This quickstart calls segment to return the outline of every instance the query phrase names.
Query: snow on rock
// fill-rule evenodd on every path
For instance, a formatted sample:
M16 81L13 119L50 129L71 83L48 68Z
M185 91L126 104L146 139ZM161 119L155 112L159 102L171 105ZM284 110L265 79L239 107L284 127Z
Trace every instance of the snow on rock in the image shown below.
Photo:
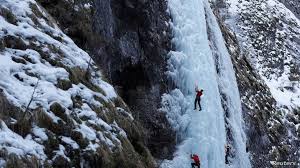
M65 154L65 147L63 145L59 145L59 149L53 152L57 153L56 154L53 159L54 160L58 157L62 157L66 159L67 161L71 161L70 160Z
M66 143L72 146L73 149L79 149L79 145L73 140L69 137L62 136L61 140Z
M298 148L299 136L299 130L296 125L299 124L300 94L300 56L300 24L299 17L295 16L296 12L292 12L283 4L276 0L258 0L254 1L242 0L226 0L222 7L219 6L223 20L228 28L236 35L238 45L236 46L241 49L240 57L250 62L247 71L254 74L255 80L246 81L242 79L241 83L249 82L249 86L242 99L245 109L247 122L249 126L247 131L249 138L258 142L250 147L251 161L254 166L264 164L265 168L271 164L263 161L271 158L291 160L299 160L300 152ZM281 0L281 2L288 3L296 3L296 1L287 1ZM259 155L262 151L266 151L265 154ZM256 116L262 116L257 121ZM261 125L258 130L256 125ZM252 93L252 89L257 91Z
M260 0L253 2L242 0L241 1L235 0L227 0L229 12L226 21L230 27L237 35L243 51L247 54L251 61L253 66L268 86L279 107L287 107L289 110L300 107L300 69L299 71L300 63L300 49L300 20L280 2L276 0L268 0L266 1Z
M33 134L39 138L44 141L48 140L48 137L46 133L45 134L45 129L44 128L40 128L36 126L32 128L32 130Z
M115 121L110 121L108 118L118 114L115 102L118 97L113 87L108 83L102 80L102 74L88 54L77 46L72 40L61 31L50 16L33 0L2 0L0 6L0 89L6 99L18 109L18 113L9 115L1 118L0 147L12 153L25 157L29 155L34 155L43 161L47 160L53 163L59 156L70 162L67 148L77 149L81 148L96 151L100 146L121 147L121 140L118 138L127 138L126 133ZM2 121L6 118L9 118L17 123L24 119L34 123L27 123L33 127L23 134L27 135L25 139L12 131L19 132L8 126ZM45 155L45 145L48 141L55 142L61 142L64 144L55 144L58 150L47 149L51 154ZM121 104L121 108L127 116L120 115L126 123L133 119ZM89 3L84 6L89 9ZM0 162L3 166L3 159Z
M3 121L1 121L0 136L0 144L1 148L5 149L8 153L12 153L16 154L20 156L25 155L38 156L42 159L46 159L46 156L44 152L44 147L31 139L25 139L19 135L10 130L7 126Z
M89 9L90 9L92 5L90 3L86 3L85 5L84 3L84 8Z

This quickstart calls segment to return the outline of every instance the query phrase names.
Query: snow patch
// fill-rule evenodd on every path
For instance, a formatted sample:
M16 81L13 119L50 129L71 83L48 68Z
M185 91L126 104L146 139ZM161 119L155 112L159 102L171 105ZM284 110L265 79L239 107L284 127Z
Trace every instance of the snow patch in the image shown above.
M34 155L39 158L43 160L47 159L46 158L46 156L44 152L44 147L36 142L29 138L27 140L25 137L25 139L21 136L11 131L3 121L0 121L0 144L1 148L7 150L8 154L13 153L19 156L30 155Z

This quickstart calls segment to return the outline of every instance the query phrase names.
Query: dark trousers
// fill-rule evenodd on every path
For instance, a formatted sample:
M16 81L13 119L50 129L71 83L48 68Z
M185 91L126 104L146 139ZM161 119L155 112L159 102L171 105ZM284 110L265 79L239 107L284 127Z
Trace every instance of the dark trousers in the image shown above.
M196 165L198 168L200 168L200 164L192 163L191 164L192 168L195 168Z
M228 164L229 164L228 158L229 154L229 149L227 149L225 157L225 163Z
M201 111L200 97L198 97L196 96L194 104L195 110L196 108L197 102Z

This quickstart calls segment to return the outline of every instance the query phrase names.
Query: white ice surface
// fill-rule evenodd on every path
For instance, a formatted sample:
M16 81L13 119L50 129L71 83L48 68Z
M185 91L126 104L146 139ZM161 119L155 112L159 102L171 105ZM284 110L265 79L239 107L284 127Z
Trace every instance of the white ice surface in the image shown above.
M205 0L169 0L168 2L172 20L171 25L174 37L172 41L177 51L170 52L169 67L168 75L173 81L177 88L162 97L162 102L163 106L161 110L166 112L169 120L174 129L178 133L177 137L182 142L178 145L173 159L164 161L160 166L163 168L191 168L190 153L197 153L200 157L201 163L201 167L208 168L214 168L225 167L225 159L224 146L226 142L226 138L224 118L224 112L221 101L221 93L228 97L226 104L228 108L233 108L230 111L232 117L230 118L233 125L235 140L236 143L240 143L235 146L241 156L235 158L232 167L250 167L248 156L245 153L245 146L242 127L240 101L233 69L229 55L227 51L220 31L218 25L207 1ZM201 99L202 111L194 110L195 85L204 90L204 94ZM208 36L208 27L209 27L212 39L218 48L213 48ZM221 69L222 73L218 74L216 70L217 65ZM215 60L215 51L219 56L219 60Z

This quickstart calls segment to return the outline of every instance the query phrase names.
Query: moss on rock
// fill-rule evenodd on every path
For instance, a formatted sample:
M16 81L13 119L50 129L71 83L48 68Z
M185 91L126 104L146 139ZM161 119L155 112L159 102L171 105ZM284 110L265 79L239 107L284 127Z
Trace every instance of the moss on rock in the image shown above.
M83 149L87 147L89 143L87 139L83 137L83 136L80 132L76 131L72 131L71 133L71 137L73 140L77 142L81 149Z
M12 57L12 60L17 63L26 64L26 62L23 58L19 57Z
M15 49L23 50L27 49L27 46L23 40L19 37L14 36L10 35L3 37L3 41L4 47Z
M13 13L8 9L4 8L0 8L0 15L5 18L6 21L14 25L17 25L17 20Z
M71 88L72 88L72 82L70 80L64 79L59 79L57 85L57 87L63 90L67 90Z
M54 114L58 115L64 113L65 113L65 108L62 107L59 103L55 102L50 106L50 109Z

